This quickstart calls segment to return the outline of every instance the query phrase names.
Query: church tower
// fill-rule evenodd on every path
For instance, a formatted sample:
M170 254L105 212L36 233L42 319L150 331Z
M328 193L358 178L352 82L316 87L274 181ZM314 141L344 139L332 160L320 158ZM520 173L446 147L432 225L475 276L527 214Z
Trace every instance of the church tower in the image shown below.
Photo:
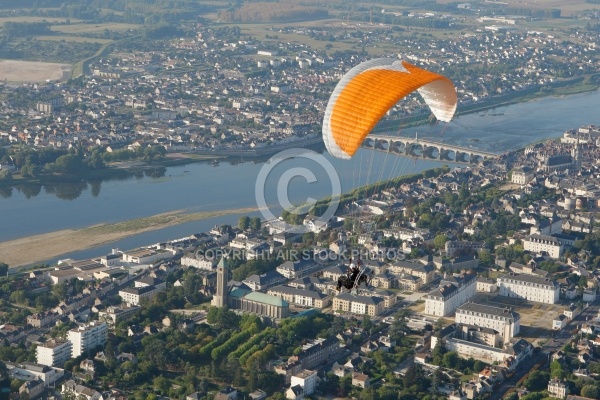
M579 171L581 167L580 150L580 146L579 137L578 135L577 140L575 147L572 150L572 158L573 168L575 172Z
M228 305L228 293L227 288L229 267L226 258L222 257L217 266L217 277L216 292L212 300L211 305L218 307L223 307Z

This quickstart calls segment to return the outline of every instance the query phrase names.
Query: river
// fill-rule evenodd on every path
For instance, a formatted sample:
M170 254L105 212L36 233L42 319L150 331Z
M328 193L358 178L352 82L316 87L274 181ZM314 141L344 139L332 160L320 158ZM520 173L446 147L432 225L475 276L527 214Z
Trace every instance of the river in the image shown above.
M124 179L46 187L23 188L0 192L0 242L63 229L75 229L102 223L112 223L177 210L188 212L256 207L255 186L260 170L266 165L264 161L233 164L226 161L215 167L208 163L197 163L167 168L150 173L142 173ZM492 151L498 153L523 147L529 143L561 136L564 131L590 124L599 124L597 110L600 103L600 91L569 96L546 98L526 103L510 105L479 113L459 116L449 123L406 129L398 134L413 137L418 132L419 137ZM435 161L410 159L405 157L362 149L349 161L334 159L326 153L322 154L333 166L344 191L393 176L418 172L442 165ZM265 198L275 214L281 210L278 199L278 180L290 169L303 169L314 173L317 181L311 184L303 177L295 177L285 185L290 199L296 204L310 198L319 198L331 194L331 184L326 170L313 161L301 158L294 158L282 162L273 169L266 181ZM226 223L237 224L238 214L180 225L133 236L113 244L66 255L75 258L84 258L105 254L112 247L128 249L209 230L212 225Z

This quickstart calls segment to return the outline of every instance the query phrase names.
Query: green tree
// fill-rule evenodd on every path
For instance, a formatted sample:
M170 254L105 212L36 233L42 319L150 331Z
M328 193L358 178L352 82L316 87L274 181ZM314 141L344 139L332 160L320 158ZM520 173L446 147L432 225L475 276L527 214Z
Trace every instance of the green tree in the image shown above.
M161 394L166 395L168 392L171 386L171 382L166 378L161 375L154 378L153 382L153 386L155 390L157 390L161 392Z
M183 283L184 294L190 303L195 304L199 303L202 299L202 297L199 293L199 291L202 286L202 277L190 271L186 276Z
M23 290L18 290L11 293L9 298L11 302L23 305L28 305L28 300L26 292Z
M74 173L79 172L82 168L82 164L81 157L75 154L66 154L58 158L54 164L54 167L57 172L68 173Z
M505 396L503 400L519 400L519 397L517 393L516 392L512 392Z
M476 360L473 365L473 372L478 373L484 369L486 364L478 360Z
M447 235L443 234L438 234L434 239L434 245L436 248L437 249L443 249L445 245L445 244L448 240L448 239Z
M245 231L245 230L249 229L250 225L250 217L246 216L240 216L238 220L238 228Z
M405 333L408 329L406 321L402 316L396 316L393 322L390 326L388 332L390 336L393 340L400 341L404 337Z
M530 373L528 377L523 383L526 388L531 391L541 391L547 388L548 382L550 380L550 376L549 372L536 370Z
M443 364L443 357L446 353L446 352L445 348L441 345L441 340L438 340L438 341L432 352L433 362L434 365L442 366Z
M0 277L3 277L7 275L9 267L9 265L5 263L1 262L0 263Z
M550 365L551 372L551 376L552 378L563 379L564 377L564 372L561 364L559 361L555 360Z
M7 169L3 169L1 170L0 171L0 180L3 180L8 181L12 180L13 176L11 171Z
M258 217L252 217L249 224L252 231L253 231L257 232L261 230L261 219Z
M536 392L534 393L530 393L522 397L521 396L521 400L544 400L548 397L547 396L545 392Z
M443 355L443 363L445 367L452 369L456 369L458 365L459 361L458 353L454 352L449 352Z
M489 251L481 251L479 254L479 256L480 264L488 266L492 265L494 261L494 259L492 255Z
M370 315L364 315L361 322L361 327L367 332L371 332L369 331L373 328L373 324L369 316Z
M596 385L586 385L582 387L581 392L581 396L593 399L600 399L600 388Z

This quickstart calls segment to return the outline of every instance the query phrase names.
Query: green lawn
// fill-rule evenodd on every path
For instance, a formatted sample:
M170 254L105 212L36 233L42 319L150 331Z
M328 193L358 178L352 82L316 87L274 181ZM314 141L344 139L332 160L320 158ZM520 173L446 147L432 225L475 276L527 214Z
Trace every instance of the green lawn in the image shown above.
M3 26L5 22L19 22L21 23L44 22L44 21L52 23L66 23L67 19L63 18L39 17L35 17L19 16L17 17L0 17L0 26ZM78 22L81 20L75 20L71 19L71 22Z
M88 43L96 43L103 44L112 43L113 41L109 39L94 38L90 38L77 36L65 36L59 35L61 36L36 36L35 38L39 40L46 41L63 41L67 42Z
M53 26L51 29L54 31L69 34L92 33L100 33L107 29L110 31L121 31L133 29L138 29L142 26L135 24L117 23L91 24L81 23L79 24L74 24Z

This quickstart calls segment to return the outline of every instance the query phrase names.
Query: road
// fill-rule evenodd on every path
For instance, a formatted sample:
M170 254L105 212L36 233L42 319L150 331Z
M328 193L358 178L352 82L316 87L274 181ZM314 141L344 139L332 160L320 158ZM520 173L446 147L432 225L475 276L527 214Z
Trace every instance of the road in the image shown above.
M579 315L569 322L563 330L553 333L540 348L540 351L535 352L532 356L525 360L518 366L514 375L508 379L491 395L490 400L500 400L510 388L514 388L517 382L530 371L532 367L538 363L542 363L545 361L550 361L551 354L562 348L565 344L572 336L571 331L583 323L596 317L600 308L600 305L592 303L582 311Z

